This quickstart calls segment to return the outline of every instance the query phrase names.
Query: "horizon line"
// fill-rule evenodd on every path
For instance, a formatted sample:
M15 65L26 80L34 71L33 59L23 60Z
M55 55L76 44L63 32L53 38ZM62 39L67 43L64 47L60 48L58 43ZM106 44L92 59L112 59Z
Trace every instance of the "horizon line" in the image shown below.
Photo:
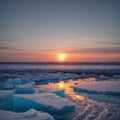
M36 64L43 65L47 65L45 64L50 65L57 65L55 64L63 65L61 64L66 65L95 65L93 64L98 65L100 64L101 66L101 64L106 65L112 65L112 64L116 65L120 65L120 61L107 61L109 62L106 61L102 62L104 61L100 62L100 61L95 62L97 61L83 62L31 62L27 61L29 62L25 62L21 61L23 62L0 62L0 64L33 64L38 65Z

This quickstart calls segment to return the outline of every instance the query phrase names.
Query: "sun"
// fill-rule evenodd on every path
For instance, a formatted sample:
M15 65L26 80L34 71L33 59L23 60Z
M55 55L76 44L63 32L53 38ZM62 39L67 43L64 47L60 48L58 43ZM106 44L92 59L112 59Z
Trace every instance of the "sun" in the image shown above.
M66 60L67 56L65 53L59 53L61 54L57 54L59 55L57 56L59 61L61 61L62 62Z

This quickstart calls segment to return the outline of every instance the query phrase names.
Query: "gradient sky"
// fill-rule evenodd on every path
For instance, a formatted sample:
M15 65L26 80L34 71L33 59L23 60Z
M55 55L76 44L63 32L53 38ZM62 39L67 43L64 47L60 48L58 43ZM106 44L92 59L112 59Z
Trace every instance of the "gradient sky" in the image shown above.
M45 62L50 61L58 61L56 57L58 53L64 53L68 54L66 62L75 61L85 62L86 61L120 61L120 0L0 0L0 61L8 61L13 62L18 61L16 62L27 61L31 62L34 61L41 62L41 61Z

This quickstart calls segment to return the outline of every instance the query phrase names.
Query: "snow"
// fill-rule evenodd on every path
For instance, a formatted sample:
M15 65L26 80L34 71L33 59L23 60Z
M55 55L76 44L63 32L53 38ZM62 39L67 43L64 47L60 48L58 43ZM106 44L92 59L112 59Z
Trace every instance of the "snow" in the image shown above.
M24 113L17 113L9 111L4 111L0 110L0 120L54 120L54 118L50 115L47 113L43 112L39 112L33 109L30 109L30 110Z
M15 89L16 87L15 92L17 94L30 94L35 93L35 90L33 86L29 83L28 84L16 85Z
M73 102L66 99L58 96L54 94L49 94L51 93L47 94L47 93L45 94L18 94L14 95L15 107L15 111L23 112L28 110L29 109L33 108L37 110L46 112L54 114L52 113L60 113L58 114L66 112L75 111L75 104Z
M5 110L12 110L13 108L13 92L12 91L8 91L0 90L0 109Z
M47 89L43 88L39 88L39 93L53 93L61 97L64 97L65 95L65 89L53 88L45 88Z
M116 95L120 96L120 81L94 81L92 82L84 82L83 84L75 85L73 87L74 91L86 92L91 93L101 93L111 95Z

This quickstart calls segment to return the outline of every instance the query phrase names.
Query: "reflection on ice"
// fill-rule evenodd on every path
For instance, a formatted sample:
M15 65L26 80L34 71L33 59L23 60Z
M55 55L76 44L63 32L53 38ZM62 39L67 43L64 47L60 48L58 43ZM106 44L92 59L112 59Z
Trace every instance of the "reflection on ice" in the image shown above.
M91 81L96 81L96 79L94 78L87 78L89 79L80 80L82 79L76 80L72 80L72 79L66 82L62 81L61 81L57 83L51 83L44 85L40 85L36 87L40 88L56 88L61 89L61 88L65 89L65 97L70 100L74 102L76 105L76 113L74 115L70 114L67 115L67 118L65 115L65 120L89 120L93 119L98 120L112 120L116 119L116 120L120 118L120 113L119 104L120 106L119 98L114 96L100 95L96 94L96 95L85 93L75 92L71 86L78 85L86 83L91 83Z
M80 100L84 100L85 97L80 95L76 95L76 98Z

